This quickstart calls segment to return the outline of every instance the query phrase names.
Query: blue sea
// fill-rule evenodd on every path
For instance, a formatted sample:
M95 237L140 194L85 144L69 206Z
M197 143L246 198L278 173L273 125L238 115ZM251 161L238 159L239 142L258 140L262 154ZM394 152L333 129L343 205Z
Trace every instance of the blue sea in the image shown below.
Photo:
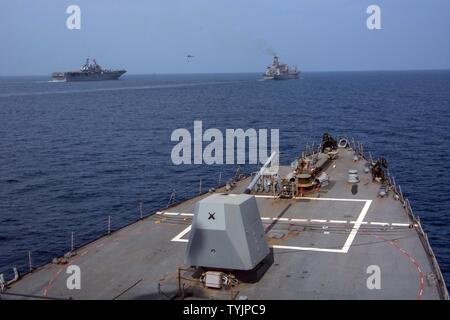
M139 203L143 203L144 213L148 214L166 206L173 190L178 201L198 194L200 178L204 191L233 176L238 167L234 165L173 165L171 159L171 150L176 143L170 140L172 130L184 127L193 132L194 120L203 120L203 128L234 129L239 128L280 129L281 163L289 163L303 151L306 144L320 141L323 132L329 132L333 135L346 135L364 143L365 151L371 151L374 157L383 156L388 159L390 170L422 222L446 279L450 285L450 71L410 71L406 72L360 72L306 73L297 81L258 81L260 74L231 74L126 76L117 81L70 83L53 83L46 77L0 78L0 269L10 278L13 265L27 272L29 250L34 265L40 265L70 250L72 231L76 247L107 232L108 215L115 229L139 219ZM256 165L245 165L240 168L244 173L257 170Z

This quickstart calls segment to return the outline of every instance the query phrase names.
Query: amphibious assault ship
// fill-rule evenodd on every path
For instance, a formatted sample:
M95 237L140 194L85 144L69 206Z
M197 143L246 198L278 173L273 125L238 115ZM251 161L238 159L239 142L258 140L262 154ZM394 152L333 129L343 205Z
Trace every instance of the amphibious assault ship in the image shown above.
M104 69L97 63L94 58L91 64L88 58L85 63L78 71L60 72L56 72L52 73L53 80L58 81L65 81L69 82L74 81L89 81L112 80L116 80L126 72L126 70L116 70Z
M264 80L281 80L294 79L298 79L300 72L298 71L297 66L291 67L285 64L281 64L279 61L278 57L275 55L273 58L272 65L268 66L264 74L263 75Z
M308 146L292 164L275 167L272 163L276 154L272 155L260 170L250 175L237 175L225 184L188 200L170 204L166 208L142 216L138 221L80 247L72 247L66 255L34 269L30 262L30 272L22 276L16 271L14 280L1 278L1 299L242 299L448 299L448 293L441 271L418 216L413 213L410 203L405 197L389 171L387 162L384 158L373 159L361 143L343 137L335 139L326 133L320 144ZM79 272L79 288L72 282L77 267Z

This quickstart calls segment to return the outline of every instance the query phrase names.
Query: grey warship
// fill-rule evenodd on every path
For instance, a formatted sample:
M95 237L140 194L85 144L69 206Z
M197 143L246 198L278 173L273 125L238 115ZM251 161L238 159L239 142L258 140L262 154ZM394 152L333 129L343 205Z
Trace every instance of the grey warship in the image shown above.
M298 79L300 72L296 66L290 67L286 64L280 63L278 56L274 55L272 62L272 64L267 67L265 72L263 75L263 80L281 80Z
M91 64L88 58L83 66L78 71L58 72L54 72L52 75L53 80L58 81L65 81L69 82L76 81L93 81L112 80L116 80L124 74L127 70L112 70L103 68L97 63L94 58Z
M237 175L226 183L188 200L170 204L156 212L149 212L136 222L77 248L73 247L64 257L60 257L23 275L17 272L14 279L1 279L1 299L8 299L232 299L249 300L268 299L448 299L448 292L441 271L418 216L413 213L410 203L396 183L384 158L375 159L365 149L363 144L352 139L324 134L321 143L307 146L299 157L289 165L271 166L274 153L258 171L250 175ZM69 266L77 265L81 271L81 288L68 288ZM379 281L373 277L378 273Z

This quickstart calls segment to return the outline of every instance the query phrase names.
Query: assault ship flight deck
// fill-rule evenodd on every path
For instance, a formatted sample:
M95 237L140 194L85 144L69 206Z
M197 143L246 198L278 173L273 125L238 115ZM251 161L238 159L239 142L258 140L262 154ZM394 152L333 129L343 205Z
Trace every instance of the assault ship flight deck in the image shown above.
M58 81L65 81L69 82L76 81L91 81L112 80L116 80L126 72L126 70L114 70L104 69L97 63L94 58L92 63L88 60L90 59L86 59L86 63L81 67L79 71L59 72L54 72L52 75L53 80Z
M362 145L343 137L337 141L326 134L319 147L310 146L291 166L280 166L277 173L263 168L257 174L232 181L221 187L154 213L139 221L68 253L65 258L60 258L8 283L4 279L2 299L31 298L94 299L340 299L448 299L447 288L435 257L420 222L387 169L387 162L383 159L375 161L364 152ZM70 276L66 271L70 265L79 265L81 272L81 289L68 289L67 283Z

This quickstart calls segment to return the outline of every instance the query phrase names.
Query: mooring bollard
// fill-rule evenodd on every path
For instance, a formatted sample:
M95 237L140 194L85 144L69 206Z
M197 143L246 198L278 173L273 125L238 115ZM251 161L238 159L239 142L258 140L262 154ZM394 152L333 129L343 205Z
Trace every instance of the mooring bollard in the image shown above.
M143 219L143 204L144 203L140 202L140 219Z
M199 194L203 193L202 192L202 180L200 177L199 186Z
M109 214L108 219L108 236L111 232L111 217Z
M75 251L74 250L74 232L71 232L71 252Z

